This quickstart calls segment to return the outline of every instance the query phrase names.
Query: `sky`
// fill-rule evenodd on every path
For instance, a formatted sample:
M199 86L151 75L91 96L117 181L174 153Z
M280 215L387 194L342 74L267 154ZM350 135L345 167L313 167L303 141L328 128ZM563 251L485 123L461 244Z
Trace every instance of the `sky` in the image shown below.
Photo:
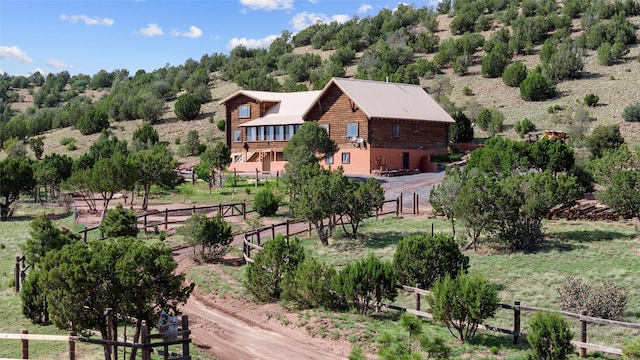
M249 48L268 48L269 44L286 29L294 34L316 22L345 22L356 16L360 18L377 15L383 8L396 9L399 0L265 0L115 0L111 1L93 0L0 0L0 73L28 76L39 70L43 75L68 71L71 75L82 74L93 76L101 70L111 71L124 68L132 74L141 69L150 72L168 65L175 66L180 65L190 58L199 61L203 54L222 53L226 55L237 45L242 44ZM438 0L404 2L419 7L435 7Z

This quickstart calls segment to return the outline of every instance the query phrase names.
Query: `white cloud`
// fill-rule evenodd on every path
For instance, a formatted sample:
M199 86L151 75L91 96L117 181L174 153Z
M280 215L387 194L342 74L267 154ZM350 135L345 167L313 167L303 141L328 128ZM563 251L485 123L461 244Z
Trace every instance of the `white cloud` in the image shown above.
M274 35L270 35L266 37L261 39L235 38L231 39L227 45L227 50L231 50L239 45L243 45L249 49L262 48L267 48L273 41L280 36Z
M372 6L368 4L361 4L361 5L358 9L358 13L363 14L369 12L371 9L372 11Z
M201 37L203 33L202 30L195 26L190 26L189 31L187 32L180 32L176 30L172 30L171 35L172 37L176 37L181 36L188 37L192 39L195 39Z
M310 3L317 4L319 1L320 0L308 0Z
M32 63L33 59L28 56L26 52L22 50L17 46L0 46L0 58L6 60L17 60L21 62L28 63Z
M240 3L254 10L259 10L263 9L268 11L273 10L292 9L293 7L294 0L240 0Z
M108 18L98 18L100 17L91 18L86 15L72 15L70 16L62 14L64 15L60 15L60 20L67 21L71 23L76 23L81 20L86 25L92 26L95 25L112 26L115 22L115 20Z
M144 28L139 31L142 35L150 37L162 35L164 34L163 30L156 24L152 23L149 23L146 28Z
M302 30L318 22L325 23L330 23L335 21L341 24L347 22L350 18L348 15L340 14L329 17L327 15L320 13L311 13L303 12L297 14L292 18L290 22L295 30L298 31Z
M68 66L61 60L52 58L47 61L47 65L53 68L64 68Z

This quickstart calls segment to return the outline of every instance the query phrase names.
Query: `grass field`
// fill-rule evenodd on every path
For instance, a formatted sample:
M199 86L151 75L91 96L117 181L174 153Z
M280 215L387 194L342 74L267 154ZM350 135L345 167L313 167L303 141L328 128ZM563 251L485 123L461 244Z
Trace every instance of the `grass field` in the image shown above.
M534 253L514 253L503 250L499 245L483 242L477 250L465 253L470 257L471 270L483 273L500 286L500 302L510 304L517 300L524 305L558 309L557 288L570 276L576 276L591 284L599 284L607 280L625 287L628 297L627 306L623 321L640 323L640 287L636 280L640 267L640 238L637 224L629 221L610 222L550 221L543 224L548 240L544 249ZM339 227L335 231L328 247L321 246L315 237L301 234L300 239L305 248L316 257L339 267L372 253L384 260L392 260L396 243L406 235L429 232L451 232L450 223L438 219L388 216L378 219L366 219L361 226L361 236L356 240L345 237ZM406 334L398 324L399 312L384 309L380 314L369 317L362 317L352 313L336 313L324 310L295 311L293 320L284 313L267 314L285 324L292 322L314 336L348 339L375 353L375 340L382 333ZM45 327L33 325L21 315L19 296L13 292L13 271L15 256L21 255L20 247L29 235L29 220L40 211L51 213L52 209L26 204L12 221L0 223L0 314L5 320L0 327L0 332L17 333L26 328L30 333L47 334L66 334L51 326ZM452 358L520 359L525 357L526 341L513 346L511 336L481 331L472 343L461 345L444 328L427 322L425 332L443 337L453 349ZM198 284L199 292L213 296L251 299L242 284L244 267L202 264L189 269L188 277ZM640 333L611 327L589 325L589 342L620 348L627 341ZM33 342L30 349L33 359L54 359L66 356L67 344ZM0 341L0 358L19 357L19 341ZM499 310L494 319L486 320L489 325L512 328L512 311ZM101 348L79 344L81 358L90 359L101 356ZM413 294L401 294L395 302L399 306L414 307L415 301ZM73 227L73 217L57 213L58 225ZM526 332L531 313L523 312L522 329ZM490 352L492 345L500 349L497 355ZM569 321L577 333L578 321ZM428 311L427 301L423 300L422 311ZM170 236L168 242L180 241L176 236ZM591 356L601 357L600 354L590 352Z

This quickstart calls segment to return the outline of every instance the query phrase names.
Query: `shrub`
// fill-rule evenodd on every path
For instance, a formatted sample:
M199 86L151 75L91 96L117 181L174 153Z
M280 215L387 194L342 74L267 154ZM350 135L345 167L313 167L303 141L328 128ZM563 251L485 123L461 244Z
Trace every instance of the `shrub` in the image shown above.
M505 68L509 63L510 59L499 53L492 51L483 58L482 61L481 72L483 77L490 78L494 78L502 76L503 72Z
M284 277L281 285L282 291L281 296L283 300L293 303L296 308L303 309L322 307L326 307L330 308L336 306L336 298L331 287L331 281L336 272L333 266L318 261L311 256L308 256L296 267L295 271L288 272Z
M255 194L254 201L254 208L257 213L261 216L270 216L275 215L277 211L279 206L280 199L274 195L272 191L268 189L262 189Z
M76 122L75 127L84 135L88 135L92 134L97 133L109 127L108 115L101 111L92 109L85 112Z
M630 122L640 122L640 102L637 102L627 106L623 111L623 112L622 116L625 121Z
M118 203L115 209L108 210L103 221L99 226L100 231L108 238L117 237L136 237L139 231L136 225L137 223L137 217L133 211L124 209L122 204Z
M233 240L233 235L231 225L224 220L221 216L215 216L211 218L207 218L205 214L194 214L187 220L183 226L178 229L178 233L184 236L188 245L192 246L193 252L193 256L196 261L220 261L229 250L229 245Z
M600 158L606 150L612 150L617 148L624 143L624 139L620 133L619 129L619 125L613 124L614 125L602 126L597 126L593 131L586 139L586 144L591 153L594 158Z
M531 357L535 359L549 359L560 360L567 359L573 352L574 348L571 342L573 335L565 319L557 314L545 312L536 312L529 324L530 329L527 335L527 340L531 348Z
M496 110L497 112L492 118L487 130L490 136L492 137L500 133L504 130L504 115L498 111Z
M557 89L555 83L550 79L542 75L540 71L534 71L525 78L520 85L520 94L522 99L529 101L540 101L552 98L557 95Z
M382 261L373 254L371 254L365 259L347 264L333 279L332 286L341 301L354 307L360 315L369 314L374 310L379 311L382 305L383 298L392 301L397 297L396 282L396 275L392 263Z
M216 124L216 127L221 131L225 131L226 125L226 121L224 119L220 119Z
M188 93L179 96L175 104L174 108L174 112L179 120L192 120L196 118L200 111L200 102L196 96Z
M627 298L625 289L621 286L617 286L610 282L605 282L596 287L583 283L579 278L571 277L558 290L560 307L565 310L572 311L577 313L582 310L586 310L588 315L608 319L617 319L621 317L626 306Z
M454 125L450 127L450 141L454 143L464 143L472 141L474 136L474 132L470 119L466 117L464 113L460 111L457 111L450 116L456 121Z
M473 91L467 86L465 86L462 91L465 96L471 96L473 95Z
M137 128L134 132L132 136L132 141L136 141L143 144L148 145L153 145L159 142L159 135L157 131L153 126L148 123L144 123L144 124Z
M584 101L585 105L592 107L595 107L599 101L599 96L592 93L585 95Z
M282 235L277 235L276 237L265 244L262 250L255 255L254 262L249 262L246 269L245 286L253 295L257 300L265 302L275 301L279 300L282 292L281 282L286 275L295 271L298 265L303 262L305 255L303 249L297 240L286 242Z
M424 234L407 236L398 242L396 251L394 255L393 261L400 283L413 286L419 282L426 289L431 288L434 282L439 278L449 274L454 278L461 272L466 272L469 267L469 258L462 254L458 246L452 236L440 233L433 236Z
M476 123L482 130L486 131L490 122L491 122L491 111L487 108L483 108L481 112L477 115Z
M622 352L624 357L630 359L640 359L640 336L639 336L628 342L623 345Z
M497 286L481 275L472 275L461 273L454 279L448 274L435 282L432 288L432 294L427 297L434 319L446 326L453 335L456 330L458 339L463 342L474 337L478 326L486 319L494 315L498 305L498 293ZM458 299L452 302L451 299Z
M525 65L520 61L515 61L515 62L507 66L502 74L502 79L505 85L512 87L519 87L524 80L527 76L527 70Z
M66 138L62 138L59 143L64 146L69 145L67 144L73 143L75 142L75 138L71 137L64 137Z
M40 269L32 269L23 283L20 295L22 302L22 314L36 324L43 325L49 325L49 316L46 299L43 287L40 281Z
M514 251L533 251L539 248L544 238L540 223L533 221L519 220L512 223L508 223L498 231L497 237L499 241L508 244L509 248Z

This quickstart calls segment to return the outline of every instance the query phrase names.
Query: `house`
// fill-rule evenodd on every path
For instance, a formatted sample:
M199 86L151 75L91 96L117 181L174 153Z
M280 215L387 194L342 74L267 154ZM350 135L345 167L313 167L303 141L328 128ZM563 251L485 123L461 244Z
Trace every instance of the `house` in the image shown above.
M434 171L434 164L428 164L429 155L447 152L449 126L456 122L420 86L394 83L338 78L332 78L323 90L291 93L281 93L241 90L220 101L226 106L227 131L226 141L231 150L233 159L230 168L240 171L282 171L286 162L283 157L283 150L304 121L316 121L328 131L330 137L339 146L339 151L331 157L327 157L321 164L334 167L343 166L345 174L367 174L389 170L409 170Z

